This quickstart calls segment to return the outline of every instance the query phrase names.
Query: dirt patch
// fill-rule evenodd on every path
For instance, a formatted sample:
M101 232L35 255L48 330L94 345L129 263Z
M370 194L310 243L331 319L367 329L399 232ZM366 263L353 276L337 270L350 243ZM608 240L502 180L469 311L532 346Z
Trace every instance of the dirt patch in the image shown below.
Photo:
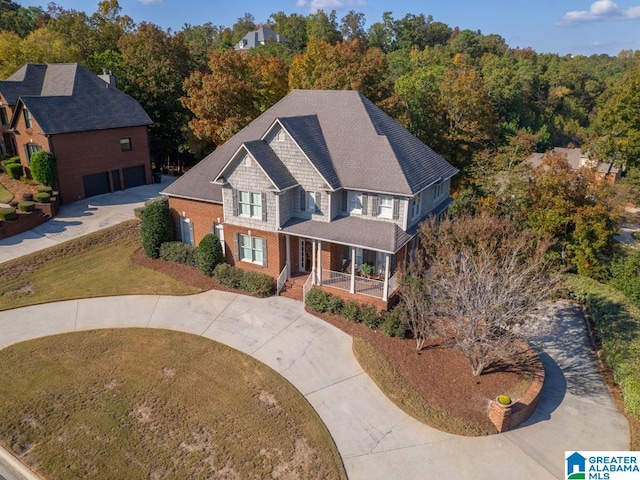
M34 289L31 283L26 284L17 288L4 291L2 296L10 296L15 298L30 295L34 293Z
M37 191L38 184L31 184L25 183L19 180L15 180L10 178L6 173L0 173L0 183L9 191L14 194L14 201L18 201L18 202L23 200L23 194L29 194L34 195Z

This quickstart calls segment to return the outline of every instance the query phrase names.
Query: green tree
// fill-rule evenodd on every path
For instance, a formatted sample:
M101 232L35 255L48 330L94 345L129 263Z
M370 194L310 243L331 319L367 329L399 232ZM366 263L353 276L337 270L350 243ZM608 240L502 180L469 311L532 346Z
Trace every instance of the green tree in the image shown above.
M340 29L343 39L348 40L352 40L356 39L366 43L366 31L364 27L366 22L364 13L353 11L355 10L350 10L341 20L341 24Z
M41 7L23 7L11 0L0 0L0 30L3 31L14 33L23 38L36 29L38 21L42 18L44 13Z
M341 38L336 18L336 11L334 10L327 15L323 10L318 10L317 12L309 15L307 22L307 35L309 39L313 38L332 44L337 43Z
M57 180L57 165L53 154L42 150L32 153L30 160L30 168L33 179L38 183L49 186L54 186Z
M207 276L213 276L213 272L216 266L223 262L223 254L221 242L217 236L213 234L206 234L197 247L196 258L198 268Z
M140 232L141 236L143 250L146 256L150 258L159 258L161 245L164 243L173 241L175 239L174 226L167 198L164 197L150 202L146 205L142 215Z
M274 31L284 37L292 50L297 53L302 53L306 47L308 40L308 18L302 15L294 14L288 15L281 11L270 15L268 24Z

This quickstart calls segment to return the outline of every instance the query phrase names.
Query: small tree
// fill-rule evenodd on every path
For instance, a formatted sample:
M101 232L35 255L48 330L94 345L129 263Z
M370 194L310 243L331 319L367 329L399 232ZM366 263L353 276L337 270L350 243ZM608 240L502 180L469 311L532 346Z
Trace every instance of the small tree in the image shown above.
M423 316L439 318L445 335L452 340L453 344L468 360L474 376L480 376L484 369L498 362L513 363L522 351L522 338L539 327L535 314L540 306L557 288L557 279L551 262L546 254L552 242L548 240L540 240L536 234L526 231L519 231L509 219L482 214L477 216L463 215L453 221L447 220L439 224L434 219L424 223L420 232L423 249L423 260L428 267L423 277L428 302L423 302Z
M31 174L34 180L44 185L53 186L57 179L57 167L54 156L49 152L41 150L33 153L30 158L30 164Z
M208 276L212 276L215 267L223 261L223 255L221 242L217 236L211 233L206 235L201 241L197 249L197 264L202 273Z
M143 250L146 256L152 258L159 258L160 252L160 248L163 243L173 241L175 237L173 221L171 215L167 197L149 203L146 207L141 222L141 235Z

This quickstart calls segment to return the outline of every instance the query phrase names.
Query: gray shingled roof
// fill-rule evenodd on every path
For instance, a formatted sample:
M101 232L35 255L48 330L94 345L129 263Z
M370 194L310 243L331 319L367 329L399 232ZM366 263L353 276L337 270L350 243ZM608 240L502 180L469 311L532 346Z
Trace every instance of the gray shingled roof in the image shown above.
M7 80L0 83L0 91L8 101L22 102L29 110L42 129L44 134L54 134L148 125L153 123L136 100L110 85L87 69L77 64L63 64L33 65L29 64L24 66Z
M546 155L552 152L558 154L566 156L568 162L572 169L577 170L583 166L583 158L589 159L589 155L582 152L580 148L570 148L554 147L550 152L540 153L533 153L527 161L531 165L535 168L541 164ZM600 173L608 174L609 173L617 173L618 169L611 163L600 161L598 161L596 165L596 170Z
M242 50L251 49L270 41L275 41L281 43L287 42L287 40L269 28L261 26L257 29L246 34L238 43L235 47L235 50Z
M282 191L297 185L298 183L283 163L267 143L261 140L246 142L243 145L260 166L273 183L278 190Z
M338 218L329 223L295 218L291 219L280 230L285 233L303 237L347 245L394 254L414 236L416 232L410 233L405 232L394 223L378 221L352 216Z
M293 128L291 134L295 138L305 134L300 125L305 123L311 127L310 139L298 142L310 159L323 166L318 170L326 172L335 171L339 187L356 190L411 196L439 180L448 178L456 174L457 170L427 146L421 142L357 91L294 90L204 159L198 165L168 187L164 194L213 202L222 202L221 188L212 188L211 182L243 143L262 138L277 119ZM322 152L324 148L316 137L319 133L326 147L326 155ZM205 172L213 172L207 180ZM306 117L316 117L312 122ZM326 179L335 184L334 179Z

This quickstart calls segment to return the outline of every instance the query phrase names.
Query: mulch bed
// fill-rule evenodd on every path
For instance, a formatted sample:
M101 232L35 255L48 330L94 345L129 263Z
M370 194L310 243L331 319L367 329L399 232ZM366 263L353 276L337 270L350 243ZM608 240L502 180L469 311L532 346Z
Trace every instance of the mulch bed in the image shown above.
M14 194L14 201L22 201L22 194L30 194L35 195L37 192L37 187L40 185L33 185L25 183L19 180L15 180L10 178L6 173L0 173L0 183L9 191Z
M468 361L456 350L429 343L418 356L415 349L415 342L410 339L389 338L380 332L369 328L363 324L353 323L340 316L310 312L354 337L362 338L382 352L394 367L425 399L429 403L456 416L474 423L486 423L489 402L498 396L511 390L523 378L521 373L510 371L501 371L485 373L479 377L473 377ZM204 290L214 289L233 292L237 291L219 284L213 279L204 275L196 268L161 260L148 259L140 249L133 257L134 264L152 269L169 275L185 283Z

